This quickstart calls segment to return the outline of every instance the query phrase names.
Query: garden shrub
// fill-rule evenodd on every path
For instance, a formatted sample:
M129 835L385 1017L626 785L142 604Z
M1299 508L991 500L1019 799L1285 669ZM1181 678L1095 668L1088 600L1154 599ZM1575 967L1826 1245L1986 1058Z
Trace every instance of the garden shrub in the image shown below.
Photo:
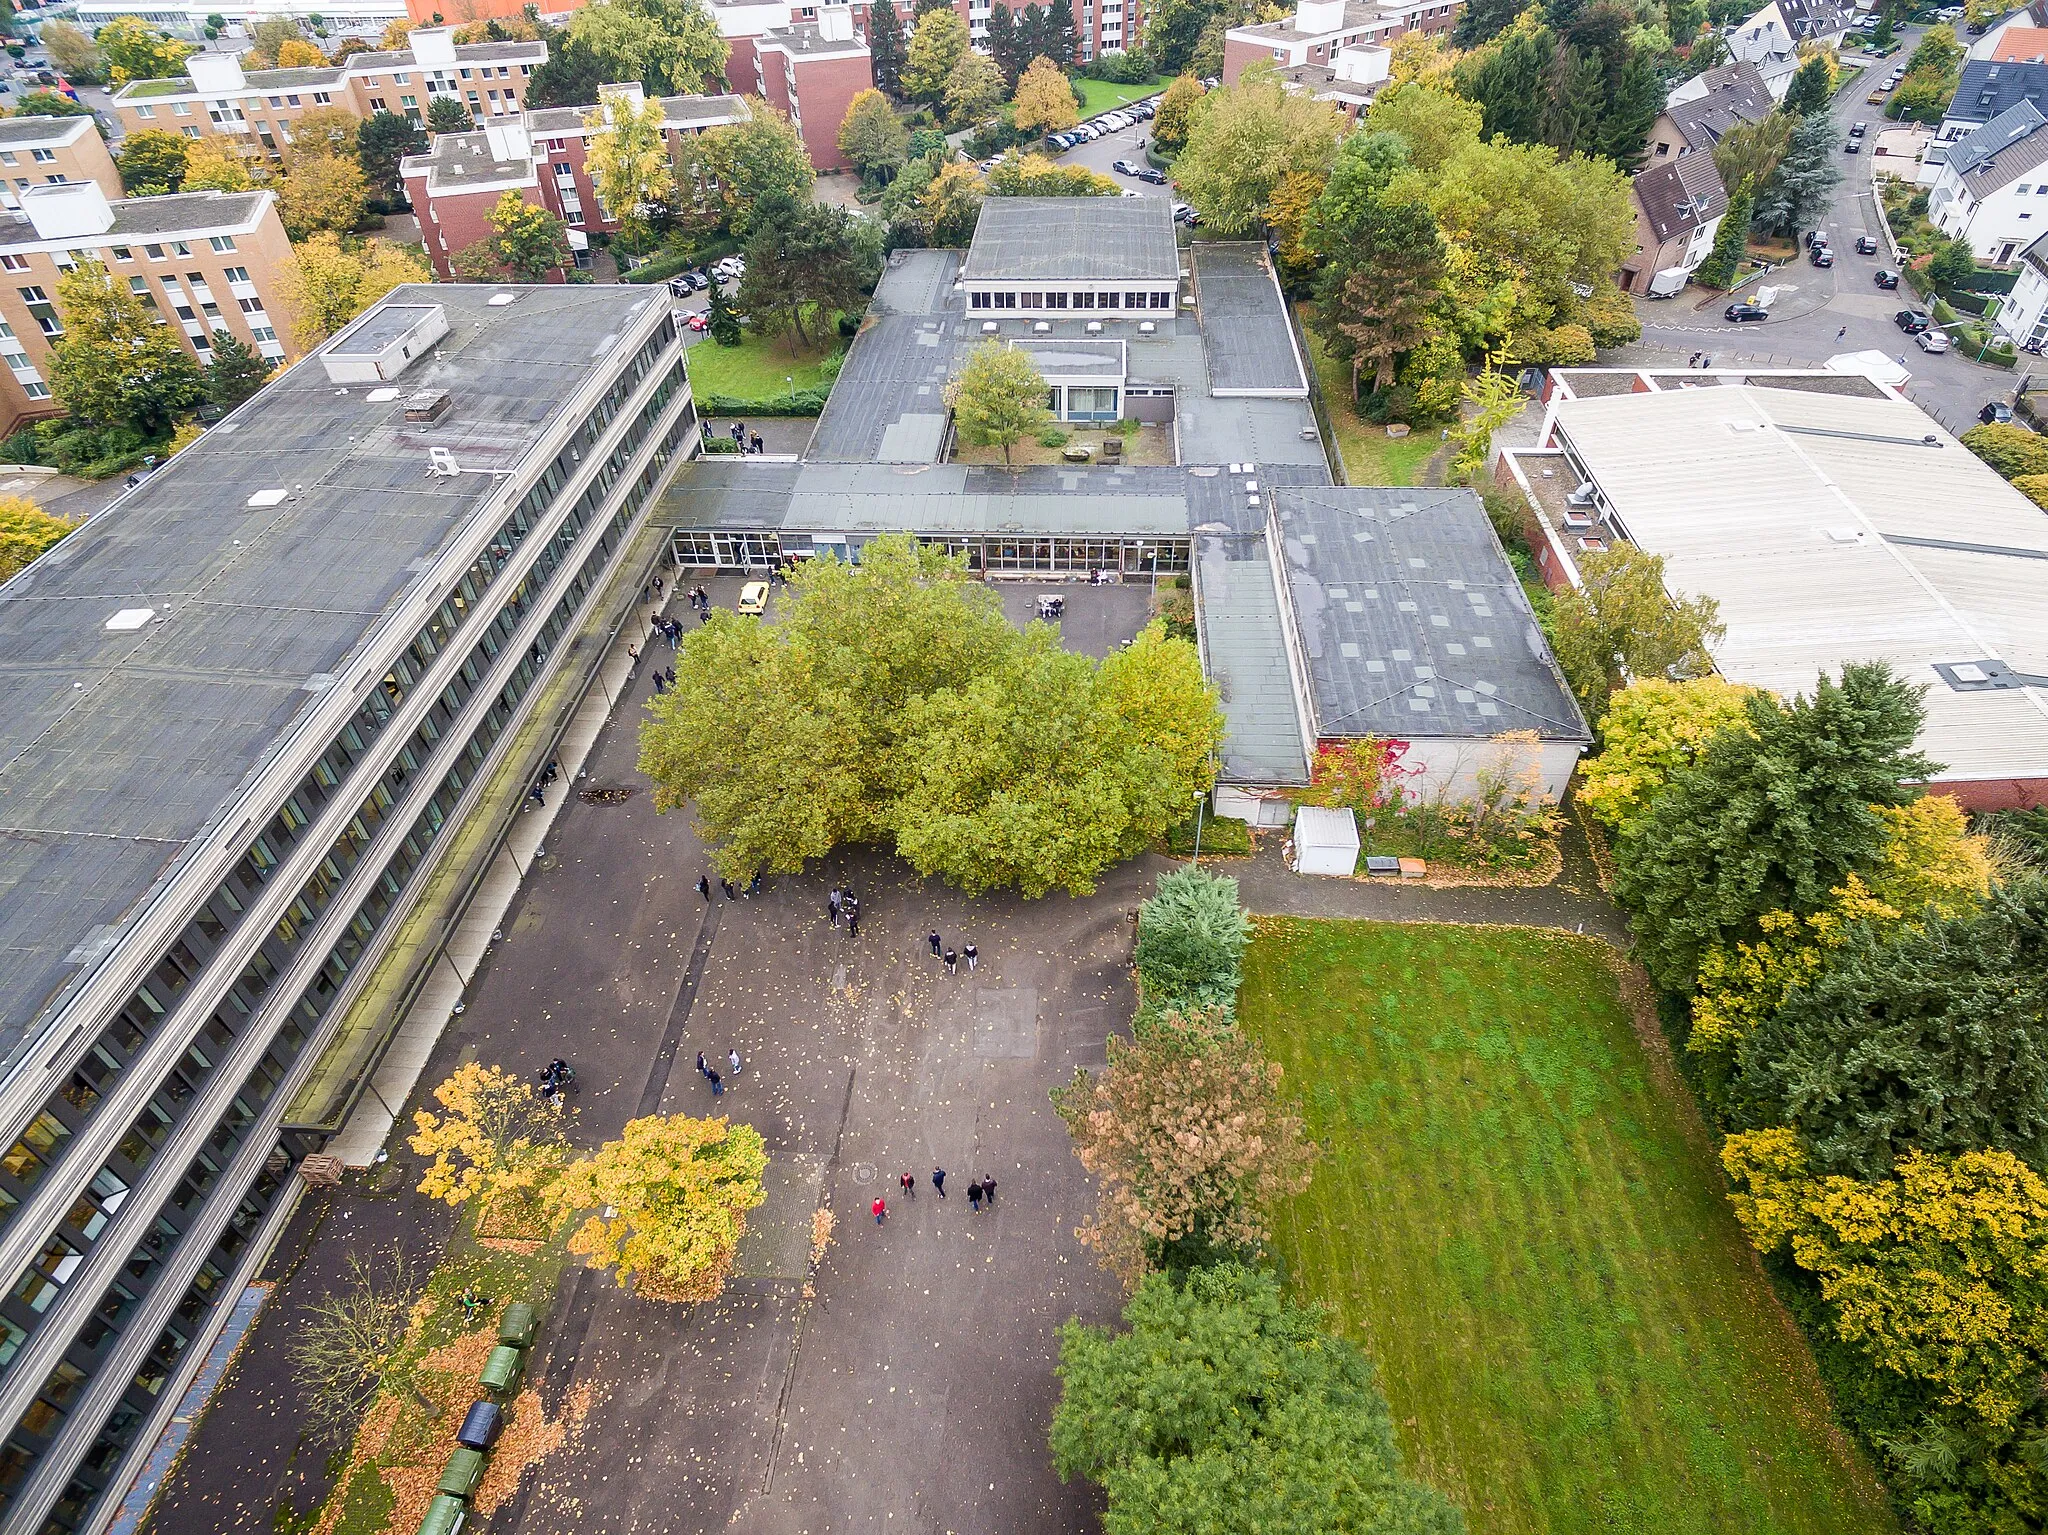
M1154 895L1140 906L1137 945L1137 969L1147 1002L1181 1009L1234 1004L1241 973L1242 956L1250 931L1248 917L1239 902L1237 880L1196 868L1177 869L1160 877Z

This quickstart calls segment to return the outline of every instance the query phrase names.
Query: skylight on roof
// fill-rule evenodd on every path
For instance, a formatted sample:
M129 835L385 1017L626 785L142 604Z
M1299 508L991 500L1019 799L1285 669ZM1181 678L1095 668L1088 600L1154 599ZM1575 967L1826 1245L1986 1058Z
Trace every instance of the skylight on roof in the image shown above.
M139 630L155 617L155 609L148 607L119 609L104 625L106 630L114 632L125 632Z
M284 488L278 487L259 491L251 495L245 505L250 508L268 508L277 506L285 500L288 493Z

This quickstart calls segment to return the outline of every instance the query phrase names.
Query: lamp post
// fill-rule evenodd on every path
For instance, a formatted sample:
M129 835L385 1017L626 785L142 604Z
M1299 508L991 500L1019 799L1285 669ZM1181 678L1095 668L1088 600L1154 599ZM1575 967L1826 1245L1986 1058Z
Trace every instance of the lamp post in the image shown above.
M1206 804L1207 792L1198 792L1196 796L1197 810L1197 823L1194 841L1194 850L1190 868L1198 867L1200 844L1203 820L1203 814Z

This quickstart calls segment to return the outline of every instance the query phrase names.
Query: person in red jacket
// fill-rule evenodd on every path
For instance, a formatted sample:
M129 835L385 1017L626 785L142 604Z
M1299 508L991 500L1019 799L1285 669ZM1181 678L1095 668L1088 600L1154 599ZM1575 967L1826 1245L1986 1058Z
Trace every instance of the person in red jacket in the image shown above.
M887 1211L886 1203L883 1197L877 1196L873 1202L872 1209L876 1224L881 1225L884 1221Z

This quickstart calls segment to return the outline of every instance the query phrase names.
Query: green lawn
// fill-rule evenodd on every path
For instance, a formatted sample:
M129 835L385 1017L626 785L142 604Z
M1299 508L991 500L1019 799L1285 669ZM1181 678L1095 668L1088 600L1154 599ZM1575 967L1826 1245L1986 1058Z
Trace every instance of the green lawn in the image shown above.
M1404 438L1389 438L1383 429L1360 419L1350 405L1350 382L1347 368L1329 355L1320 340L1304 326L1311 358L1344 467L1346 483L1353 485L1410 485L1416 483L1433 453L1443 444L1438 430L1426 427Z
M1127 103L1160 93L1169 82L1165 76L1155 76L1143 83L1127 84L1083 77L1077 82L1085 99L1079 113L1083 120Z
M748 331L738 347L721 347L707 337L693 344L687 352L687 369L694 393L700 398L714 394L746 399L762 399L826 386L820 365L843 348L844 343L834 334L828 345L819 349L798 344L796 356L792 356L789 337L769 338Z
M1711 1151L1668 1067L1646 1056L1595 941L1517 929L1264 920L1247 956L1239 1012L1302 1096L1313 1134L1329 1148L1309 1193L1284 1210L1276 1235L1286 1274L1376 1356L1410 1464L1464 1507L1473 1534L1702 1535L1896 1531L1881 1489L1835 1425L1804 1342L1778 1308L1731 1215Z

